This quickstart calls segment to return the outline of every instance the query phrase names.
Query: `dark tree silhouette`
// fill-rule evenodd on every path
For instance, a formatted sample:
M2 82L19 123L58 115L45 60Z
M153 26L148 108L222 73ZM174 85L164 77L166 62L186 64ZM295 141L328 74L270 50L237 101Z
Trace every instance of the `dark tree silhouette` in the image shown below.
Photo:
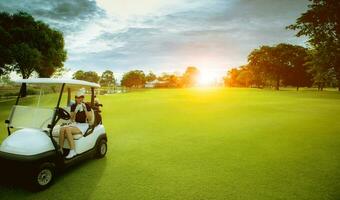
M63 67L63 63L66 59L66 52L64 49L64 41L62 33L56 30L51 28L46 24L40 21L36 21L31 15L23 12L19 12L11 15L5 12L0 12L0 51L1 55L0 62L0 75L8 72L14 70L22 75L23 78L29 78L34 71L41 77L51 77L55 71Z
M309 37L309 43L315 53L313 55L310 65L313 69L319 68L317 71L329 72L334 71L338 81L338 87L340 92L340 0L310 0L311 2L309 6L309 9L298 18L295 24L288 26L289 29L297 30L297 37L304 36ZM314 76L320 76L320 73L315 73Z
M134 71L130 71L124 74L121 81L121 85L129 88L134 87L139 88L144 86L146 82L146 77L143 71L139 70L132 70Z

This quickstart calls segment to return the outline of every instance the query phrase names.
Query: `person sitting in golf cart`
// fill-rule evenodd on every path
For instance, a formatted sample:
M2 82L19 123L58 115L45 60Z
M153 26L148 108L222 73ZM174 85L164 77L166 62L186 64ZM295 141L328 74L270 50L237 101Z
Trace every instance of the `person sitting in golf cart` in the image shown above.
M80 134L84 134L89 127L89 125L86 121L91 121L92 117L91 106L84 102L84 97L85 91L83 90L79 90L76 95L75 98L75 103L71 105L71 124L61 127L60 132L59 140L60 150L63 151L64 142L65 138L67 139L70 147L70 151L68 155L67 154L66 159L69 159L75 156L76 154L75 148L75 144L73 139L73 135Z

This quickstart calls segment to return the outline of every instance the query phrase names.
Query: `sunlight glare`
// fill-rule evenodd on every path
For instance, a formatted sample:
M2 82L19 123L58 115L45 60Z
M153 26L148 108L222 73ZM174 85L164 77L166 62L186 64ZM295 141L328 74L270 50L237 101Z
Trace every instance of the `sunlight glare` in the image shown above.
M203 70L205 71L201 71L199 76L198 79L198 86L202 87L207 86L214 86L216 82L217 76L216 74L211 71Z

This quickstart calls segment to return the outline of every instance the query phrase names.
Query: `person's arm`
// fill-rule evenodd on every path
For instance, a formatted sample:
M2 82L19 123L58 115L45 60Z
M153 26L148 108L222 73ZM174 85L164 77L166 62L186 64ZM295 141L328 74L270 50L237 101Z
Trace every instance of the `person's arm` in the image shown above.
M75 113L76 105L74 104L72 105L71 106L70 112L71 110L70 114L71 118L70 117L71 122L75 122L75 116L76 114Z
M84 108L86 116L88 122L91 122L92 120L93 115L92 117L91 107L87 104L84 104L85 108Z
M71 117L71 122L75 122L75 112L72 112L70 113Z

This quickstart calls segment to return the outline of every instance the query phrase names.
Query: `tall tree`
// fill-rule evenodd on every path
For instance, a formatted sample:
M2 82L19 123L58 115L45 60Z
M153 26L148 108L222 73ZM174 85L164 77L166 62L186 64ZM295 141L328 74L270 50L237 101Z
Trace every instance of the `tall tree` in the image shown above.
M62 77L65 73L70 72L70 70L72 69L68 68L62 67L64 68L59 68L53 73L52 77L54 78L58 78Z
M109 70L107 70L103 72L100 79L100 85L103 86L107 86L109 87L115 85L115 80L113 72Z
M260 75L252 71L257 69L250 67L250 64L244 65L237 68L233 68L229 70L226 77L224 77L224 84L225 86L236 87L252 87L253 85L257 85L255 86L259 87L263 86L262 81L260 81L258 80L263 77L260 77L254 76L256 75Z
M157 77L153 72L149 72L146 76L146 81L149 82L153 81L157 79Z
M312 80L314 84L318 87L318 91L323 91L323 87L330 86L334 87L335 86L337 81L336 78L336 74L334 68L330 68L326 66L324 66L325 62L322 60L323 56L320 56L320 59L313 59L319 56L317 55L321 52L314 49L313 49L309 51L308 56L308 60L306 64L307 67L308 65L308 71L312 76Z
M288 76L289 76L293 69L300 70L297 68L303 68L304 62L306 55L306 49L302 47L288 44L279 44L273 47L267 46L263 46L258 49L253 50L248 57L249 64L255 69L259 72L264 74L266 78L275 82L275 87L278 91L282 81L286 80ZM298 84L297 82L293 84Z
M264 46L263 46L258 49L253 50L248 57L248 59L249 63L253 66L255 66L261 70L261 72L265 73L267 77L268 77L276 82L275 86L278 91L280 84L281 79L282 81L282 75L286 69L278 62L280 58L279 57L279 52L274 47Z
M9 33L2 27L0 26L0 66L0 76L3 75L7 74L11 71L11 67L9 66L13 61L10 49L10 43L11 37ZM1 18L1 12L0 14L0 20Z
M307 61L308 57L308 52L306 48L299 46L293 46L291 45L287 50L287 56L289 57L287 65L289 65L289 67L288 74L285 76L283 81L285 85L295 86L298 91L300 87L310 87L312 84L312 78L310 73L308 73Z
M27 44L23 43L16 45L12 45L11 49L13 58L16 61L12 64L16 72L21 74L21 76L25 79L29 78L34 71L37 70L40 65L41 59L41 54L38 50L34 48L30 48Z
M199 74L199 70L196 67L192 66L188 66L184 74L183 75L183 83L185 87L191 87L196 85L198 81Z
M81 80L85 80L85 72L83 70L79 70L74 73L73 74L72 78L74 79Z
M97 83L99 82L100 76L94 71L88 71L84 73L85 79L87 81Z
M85 72L81 70L76 71L73 75L73 79L82 80L84 80L90 82L98 83L98 82L100 78L100 77L96 72L92 71L87 71Z
M264 71L262 70L261 66L255 65L250 64L252 63L248 63L246 66L246 67L249 71L251 76L251 84L258 88L262 88L266 86L266 75Z
M55 71L63 67L63 63L66 59L66 52L64 49L64 41L62 33L50 27L46 24L40 21L36 21L31 15L23 12L19 12L12 15L4 12L0 13L0 51L1 55L0 62L0 75L10 70L14 70L21 74L23 78L29 78L34 71L41 77L51 77Z
M310 67L314 68L325 68L321 71L335 71L336 76L338 81L338 87L340 92L340 11L340 1L336 0L310 0L309 9L298 18L295 24L288 26L289 29L297 30L297 37L304 36L310 37L308 41L311 46L317 53L314 53L312 59ZM314 65L320 65L317 67Z
M236 68L234 68L230 69L227 73L227 75L228 76L224 77L224 82L225 86L235 87L238 86L237 79L240 73L240 70Z
M132 87L138 87L136 88L144 87L144 86L146 82L146 77L143 71L139 70L132 70L134 71L130 71L124 74L121 81L121 85L127 87L131 88Z
M159 77L158 76L158 80L159 82L154 86L156 87L173 88L177 88L182 87L182 82L181 77L178 76L174 74L170 74L164 73Z

